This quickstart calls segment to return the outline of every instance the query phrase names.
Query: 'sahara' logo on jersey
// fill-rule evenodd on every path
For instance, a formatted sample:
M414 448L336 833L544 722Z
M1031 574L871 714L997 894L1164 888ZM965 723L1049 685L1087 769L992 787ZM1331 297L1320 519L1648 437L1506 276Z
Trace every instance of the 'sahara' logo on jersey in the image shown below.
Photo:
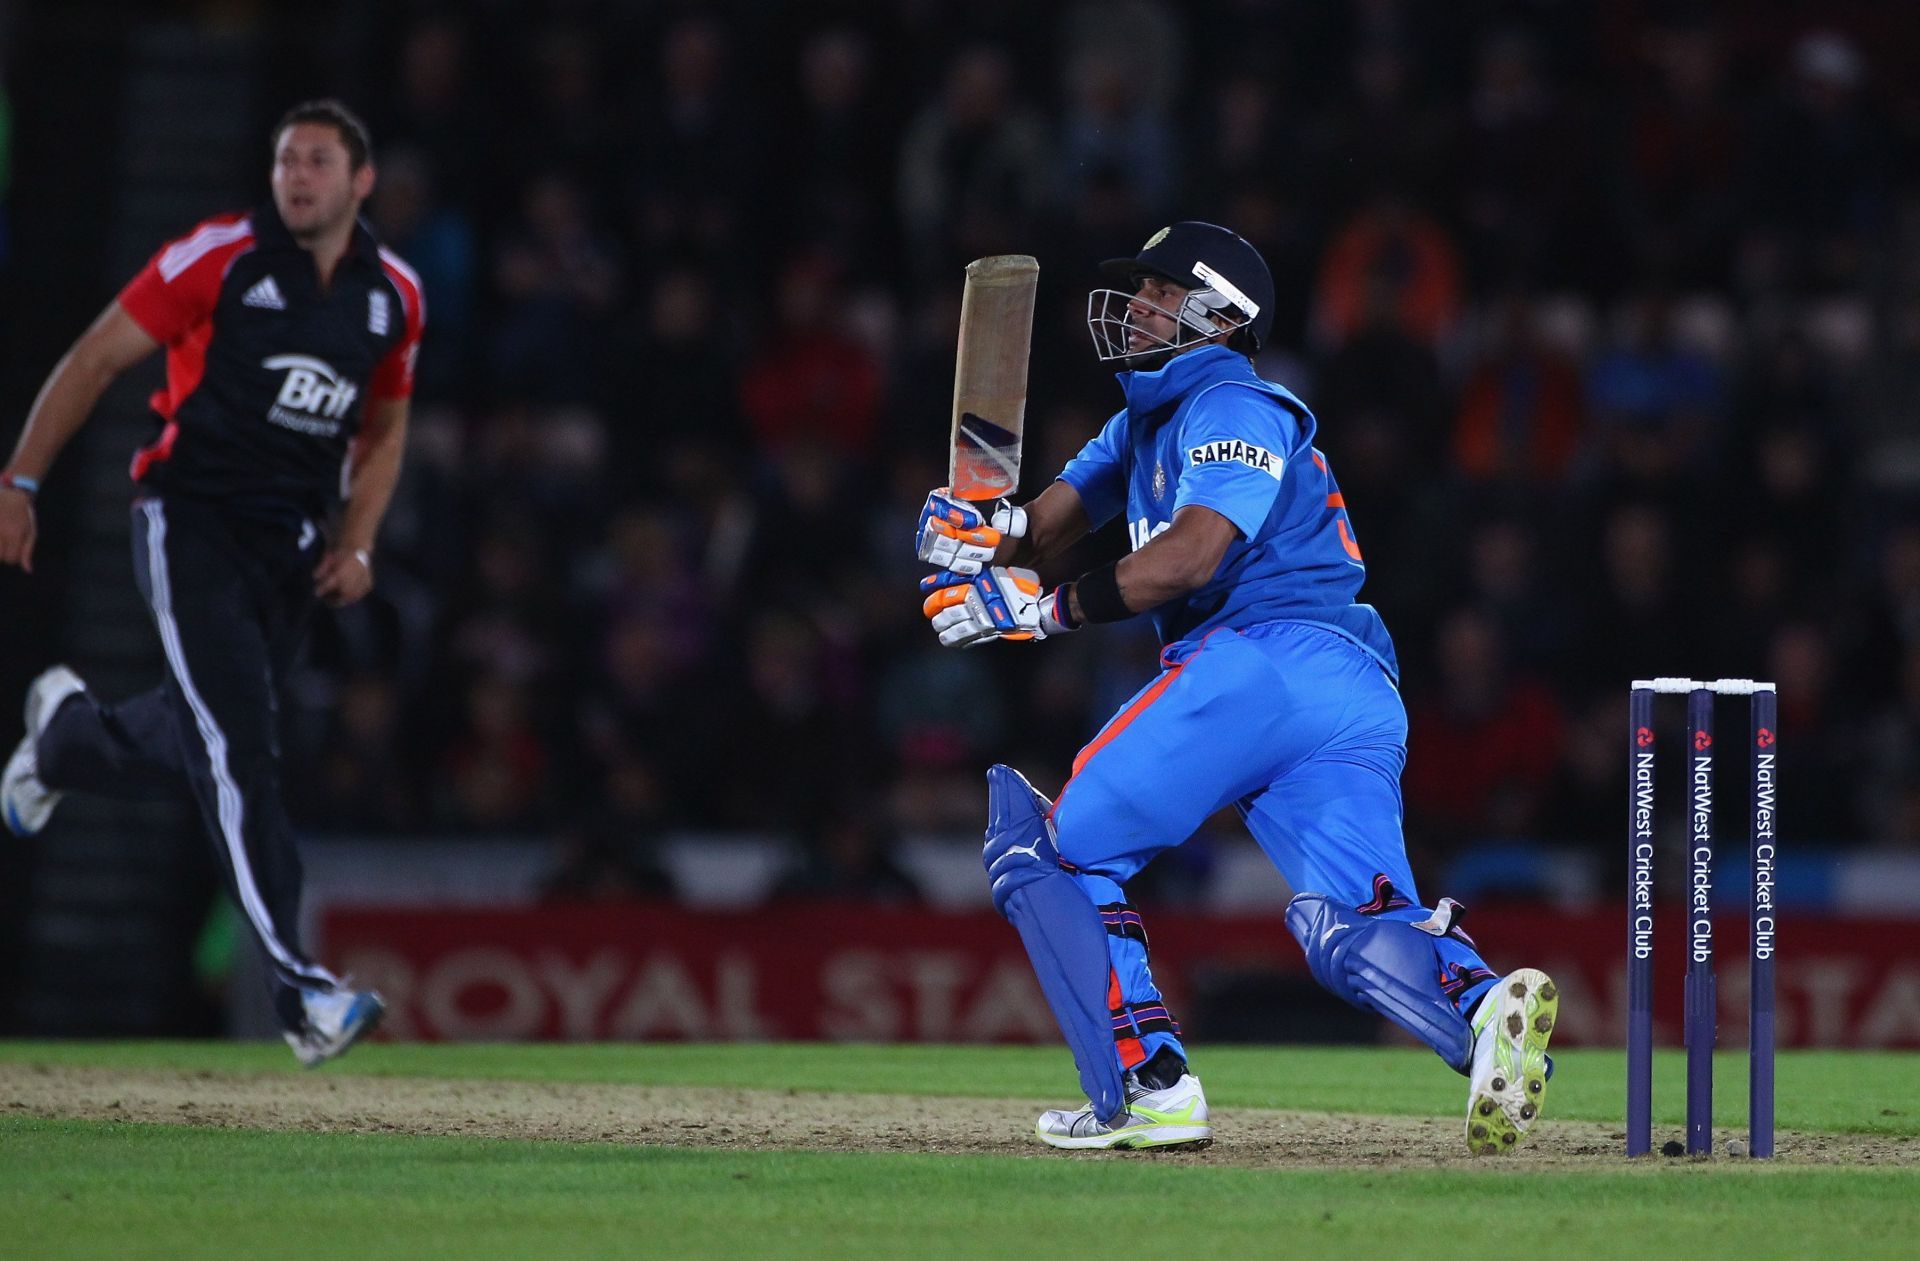
M270 371L286 371L278 397L266 416L270 423L301 433L329 437L339 434L341 420L346 416L357 396L358 388L353 382L342 379L331 365L313 356L286 354L267 358L261 366Z
M1264 448L1236 439L1221 439L1190 449L1189 454L1190 463L1194 466L1218 462L1238 462L1259 470L1278 480L1282 478L1284 461Z

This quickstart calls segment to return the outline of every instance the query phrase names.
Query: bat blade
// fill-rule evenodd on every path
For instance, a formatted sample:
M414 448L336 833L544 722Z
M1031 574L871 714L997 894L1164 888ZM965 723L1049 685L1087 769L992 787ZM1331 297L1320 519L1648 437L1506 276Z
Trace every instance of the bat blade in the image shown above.
M1031 335L1038 274L1037 260L1024 254L982 258L967 265L957 351L948 484L957 497L973 501L988 500L1012 494L1019 481Z

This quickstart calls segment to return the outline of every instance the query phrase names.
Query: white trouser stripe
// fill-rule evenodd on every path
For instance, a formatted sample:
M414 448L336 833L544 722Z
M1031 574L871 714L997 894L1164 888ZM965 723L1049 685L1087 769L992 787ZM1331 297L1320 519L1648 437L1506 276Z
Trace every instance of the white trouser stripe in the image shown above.
M220 831L228 854L243 910L274 960L285 970L301 978L332 987L339 983L327 970L297 960L279 940L252 873L244 838L244 799L230 772L226 739L192 681L172 610L170 583L164 544L167 527L161 502L149 498L142 506L149 523L147 542L153 608L166 658L191 710L205 749L217 790Z

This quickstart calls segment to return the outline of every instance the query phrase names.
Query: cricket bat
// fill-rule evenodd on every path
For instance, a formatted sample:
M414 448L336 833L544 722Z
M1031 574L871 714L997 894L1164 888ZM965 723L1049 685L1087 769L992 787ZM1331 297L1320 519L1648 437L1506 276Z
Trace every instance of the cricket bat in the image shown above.
M967 265L957 350L948 484L956 498L981 502L1011 495L1018 488L1031 338L1038 274L1037 259L1023 254L981 258Z

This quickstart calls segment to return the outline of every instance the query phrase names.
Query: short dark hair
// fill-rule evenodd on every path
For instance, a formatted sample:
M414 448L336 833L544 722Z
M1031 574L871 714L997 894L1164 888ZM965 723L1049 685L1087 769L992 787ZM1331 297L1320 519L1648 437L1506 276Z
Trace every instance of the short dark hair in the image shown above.
M357 171L368 163L372 149L370 134L364 122L337 98L320 98L299 103L286 112L272 132L272 148L277 152L279 142L289 128L301 124L320 124L334 127L348 152L351 170Z

